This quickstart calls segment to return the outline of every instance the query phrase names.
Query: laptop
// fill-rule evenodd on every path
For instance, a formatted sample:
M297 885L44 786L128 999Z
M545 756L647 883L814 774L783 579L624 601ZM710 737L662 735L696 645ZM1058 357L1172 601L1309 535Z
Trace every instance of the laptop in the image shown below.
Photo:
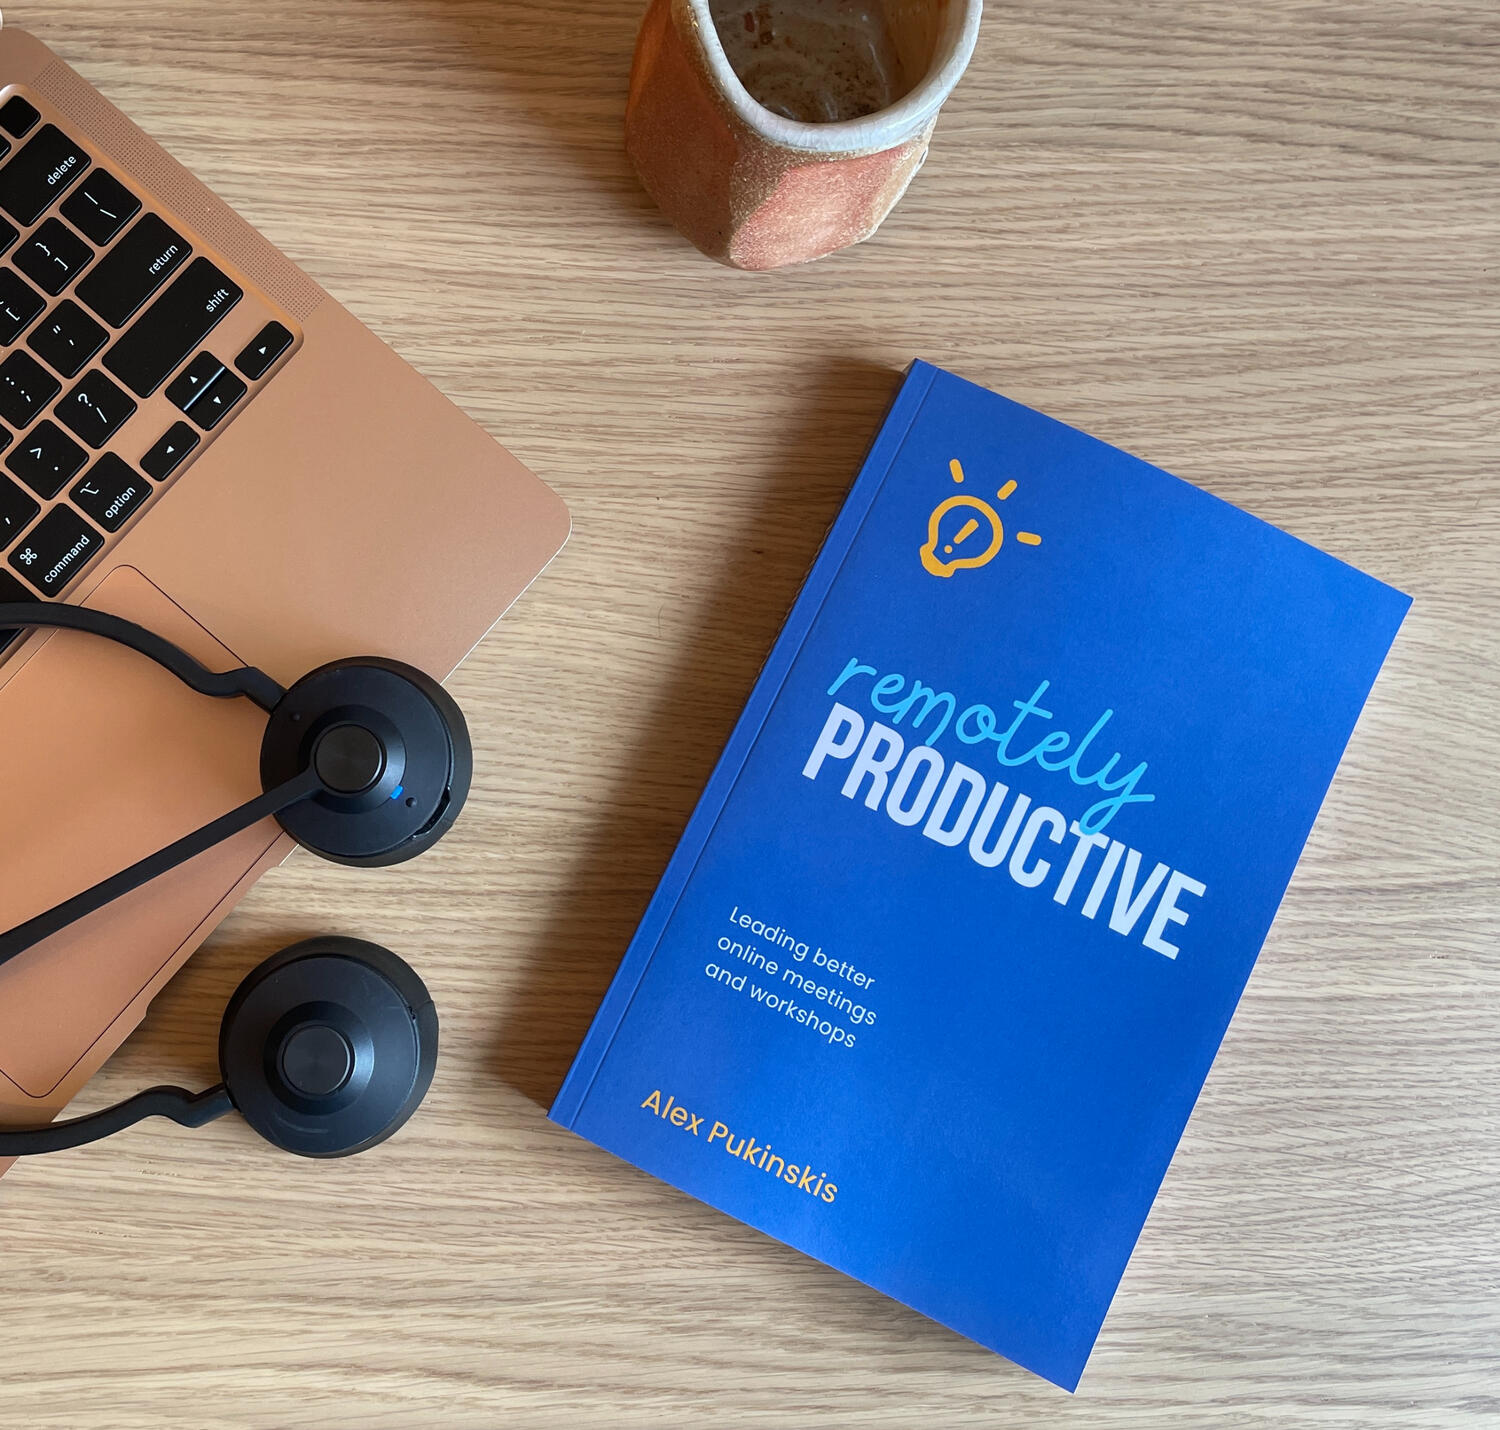
M285 685L326 661L360 654L397 658L445 678L559 550L570 527L560 499L33 36L0 29L0 599L80 602L147 625L218 669L252 663ZM0 763L10 816L0 824L0 929L12 927L256 795L262 715L244 701L205 700L132 652L72 631L0 636ZM255 880L295 847L269 820L0 967L0 1126L49 1121L137 1025L153 997Z

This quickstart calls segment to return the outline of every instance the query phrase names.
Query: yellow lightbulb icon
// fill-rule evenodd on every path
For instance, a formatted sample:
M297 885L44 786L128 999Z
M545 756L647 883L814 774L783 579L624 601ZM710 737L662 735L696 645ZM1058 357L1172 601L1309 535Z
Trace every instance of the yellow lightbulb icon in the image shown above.
M982 498L961 493L941 501L929 516L926 544L919 549L923 567L934 576L949 578L956 571L986 566L1000 551L1004 538L1003 524L995 508ZM1018 532L1015 540L1027 545L1040 545L1042 539L1032 532ZM962 483L965 479L961 463L955 458L949 464L954 483ZM1007 500L1018 485L1012 479L996 493L999 500Z

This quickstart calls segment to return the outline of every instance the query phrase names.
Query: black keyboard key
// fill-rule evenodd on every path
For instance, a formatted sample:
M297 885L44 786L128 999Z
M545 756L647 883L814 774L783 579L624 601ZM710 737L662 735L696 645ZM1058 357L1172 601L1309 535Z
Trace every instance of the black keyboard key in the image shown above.
M75 377L89 360L105 343L108 333L70 299L64 299L27 339L28 346L65 378Z
M55 296L83 270L94 257L93 251L58 219L49 217L18 250L13 260L16 266L46 292Z
M9 565L46 596L56 595L103 547L103 538L70 507L63 505L53 508L9 556Z
M244 295L241 289L205 258L195 258L168 288L103 357L104 365L141 398L155 391Z
M87 460L86 452L49 420L42 420L23 440L21 445L6 459L5 466L43 499L52 499L68 480L81 470Z
M0 549L8 548L21 534L40 511L40 505L18 486L0 476Z
M198 354L167 387L165 395L175 405L186 413L209 386L224 370L224 365L209 352L205 351Z
M61 384L27 352L15 351L0 364L0 416L16 427L26 427L61 390Z
M0 570L0 603L11 604L16 603L33 602L39 599L35 593L18 581L6 571ZM0 629L0 653L28 632L24 629L11 627L7 629ZM1 544L4 537L0 537Z
M150 484L113 453L104 453L69 493L70 500L107 532L116 532L142 506L150 493Z
M0 253L7 252L19 236L19 230L5 219L0 218Z
M0 344L8 346L16 341L22 333L46 306L44 299L12 270L7 267L0 269Z
M47 123L0 172L0 207L23 226L31 226L61 194L83 175L89 165L88 154L53 125Z
M293 342L293 335L279 322L272 321L266 325L258 335L236 358L235 365L242 374L253 381L261 378Z
M54 411L59 420L95 449L101 448L136 410L137 404L104 374L95 370L87 373L82 379L57 405Z
M0 452L2 452L10 446L14 439L13 434L6 428L0 425Z
M108 244L142 207L140 201L107 170L96 168L82 185L60 207L61 214L91 241L98 246Z
M157 482L165 481L178 466L199 444L201 439L196 431L185 422L176 422L141 459L142 469Z
M15 579L8 571L0 570L0 603L9 604L32 602L38 599L34 592Z
M13 95L0 109L0 127L15 138L21 138L36 124L40 117L36 108L20 95Z
M114 327L122 327L189 255L192 247L155 214L143 216L78 286L76 297Z
M247 385L233 373L226 370L220 374L192 407L189 414L194 422L205 430L212 430L245 395L248 390Z

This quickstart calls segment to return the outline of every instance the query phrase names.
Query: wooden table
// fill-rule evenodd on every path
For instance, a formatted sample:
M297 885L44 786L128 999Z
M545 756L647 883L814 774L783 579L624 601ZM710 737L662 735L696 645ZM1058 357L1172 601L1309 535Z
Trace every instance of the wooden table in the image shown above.
M503 1426L1492 1427L1500 1423L1500 997L1494 713L1500 702L1500 160L1493 0L996 3L925 169L881 235L862 249L803 270L754 277L714 267L679 240L638 188L621 148L621 116L639 0L33 0L9 8L564 494L576 520L571 546L454 681L477 734L478 787L457 833L428 859L385 872L342 870L300 855L265 881L175 984L84 1101L91 1107L154 1081L212 1082L218 1017L238 977L271 949L316 930L387 941L423 968L445 1016L445 1055L428 1108L380 1156L327 1166L274 1156L240 1126L141 1129L105 1148L21 1166L0 1185L0 1262L7 1290L0 1423L8 1427ZM1415 594L1417 603L1367 711L1075 1399L548 1125L543 1115L906 361L919 354L1118 443Z

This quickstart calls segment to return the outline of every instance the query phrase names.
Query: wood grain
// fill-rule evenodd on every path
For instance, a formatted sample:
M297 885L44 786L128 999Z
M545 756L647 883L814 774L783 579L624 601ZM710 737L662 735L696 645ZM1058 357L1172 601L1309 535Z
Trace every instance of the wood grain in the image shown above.
M1500 1423L1500 791L1492 724L1500 695L1500 241L1499 36L1491 0L1025 1L991 5L972 70L942 118L929 164L875 242L809 269L759 277L715 268L680 241L639 191L621 151L621 115L639 0L155 0L35 0L9 8L564 494L576 518L572 545L456 678L479 744L476 794L455 836L422 862L383 872L341 870L301 856L267 879L168 992L85 1100L93 1106L156 1080L211 1080L217 1019L237 978L270 949L315 930L377 937L420 963L445 1013L445 1055L429 1108L378 1157L328 1166L277 1159L239 1127L141 1130L104 1148L21 1167L0 1185L6 1341L0 1420L6 1428L676 1426L1490 1427ZM917 354L1131 449L1415 594L1416 605L1354 742L1083 1380L1073 1398L547 1125L541 1107L554 1091L905 363Z

